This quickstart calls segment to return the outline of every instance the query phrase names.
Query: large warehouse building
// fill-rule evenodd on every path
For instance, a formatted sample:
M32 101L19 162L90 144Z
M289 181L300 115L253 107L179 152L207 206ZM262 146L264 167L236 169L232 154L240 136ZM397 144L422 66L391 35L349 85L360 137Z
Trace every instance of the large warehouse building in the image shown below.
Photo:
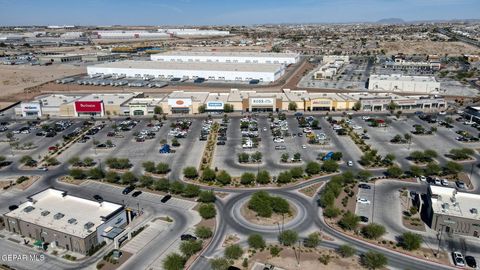
M265 53L243 52L203 52L181 51L171 51L163 53L151 55L151 60L155 61L174 62L207 62L230 63L242 63L265 64L279 64L288 65L297 63L300 58L299 54L289 53Z
M421 76L405 76L398 74L393 74L391 75L371 75L369 81L368 89L375 91L389 91L396 92L419 93L428 94L440 91L440 83L436 81L435 77Z
M93 201L69 195L64 191L50 188L31 196L15 210L4 214L6 230L35 240L41 244L48 243L53 246L63 248L77 253L86 254L90 250L104 241L107 242L114 238L123 231L127 223L127 215L123 205L113 203L104 201L102 202Z
M87 67L87 74L92 75L98 74L123 75L129 77L143 78L147 77L164 78L177 78L190 79L203 78L209 80L236 81L249 81L255 79L264 82L272 82L280 78L286 72L282 64L261 64L239 63L234 64L230 63L211 63L207 62L203 63L175 62L151 61L123 61L101 64Z
M430 227L436 231L443 231L449 234L457 234L478 237L480 236L480 217L478 208L480 204L480 196L476 194L463 192L459 192L454 188L429 185L428 194L428 199L425 206L427 210L427 214L431 222Z

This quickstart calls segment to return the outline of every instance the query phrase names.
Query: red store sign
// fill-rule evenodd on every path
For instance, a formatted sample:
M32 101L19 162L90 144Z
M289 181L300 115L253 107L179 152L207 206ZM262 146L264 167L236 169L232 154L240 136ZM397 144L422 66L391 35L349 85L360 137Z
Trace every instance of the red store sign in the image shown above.
M98 113L102 112L102 101L76 101L75 104L75 108L76 112L83 113Z

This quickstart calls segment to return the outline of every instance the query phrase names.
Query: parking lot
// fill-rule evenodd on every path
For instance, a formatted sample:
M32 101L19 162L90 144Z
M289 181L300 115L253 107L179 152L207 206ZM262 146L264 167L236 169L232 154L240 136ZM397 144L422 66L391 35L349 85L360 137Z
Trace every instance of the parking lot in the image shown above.
M355 214L361 218L361 223L367 223L372 222L373 214L373 209L374 197L375 189L374 191L375 186L371 184L360 183L359 186L357 196L357 201L356 205Z

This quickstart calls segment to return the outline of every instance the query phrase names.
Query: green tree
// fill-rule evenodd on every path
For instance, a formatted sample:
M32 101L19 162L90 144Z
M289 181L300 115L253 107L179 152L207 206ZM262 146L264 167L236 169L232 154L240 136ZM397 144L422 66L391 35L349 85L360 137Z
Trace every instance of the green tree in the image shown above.
M292 176L292 178L296 179L304 177L303 176L303 172L304 172L302 167L298 166L299 167L295 167L291 169L290 168L290 172Z
M425 174L428 176L434 175L438 175L441 171L442 170L440 166L437 163L431 162L429 163L428 163L425 169Z
M386 230L385 230L384 226L375 223L371 223L363 227L361 231L364 236L365 237L369 239L377 239L385 234Z
M444 167L445 173L450 174L455 174L455 175L463 171L463 166L460 164L452 161L448 161L445 165L445 169Z
M123 174L122 173L121 179L121 183L124 184L130 185L136 182L137 181L137 177L133 173L128 171Z
M286 214L290 212L290 206L287 200L283 198L279 197L270 197L270 202L269 202L272 208L272 209L275 213Z
M347 211L338 223L341 228L345 230L353 230L357 228L360 220L360 217L356 215L349 211Z
M105 176L105 180L110 183L117 183L119 180L120 179L117 173L113 171L108 171Z
M78 156L75 156L71 158L67 162L73 166L78 167L83 165L83 164Z
M166 270L183 270L185 265L186 261L184 257L176 253L171 253L164 259L163 264L163 268Z
M394 178L400 178L398 177L402 176L403 172L401 168L397 166L390 166L387 170L386 172L387 176Z
M327 206L323 211L324 216L328 218L335 218L341 213L340 209L336 208L332 206Z
M83 166L87 167L91 167L91 166L95 165L95 163L93 159L94 158L89 157L85 157L83 161Z
M347 258L345 257L350 257L354 255L355 255L356 251L355 248L354 248L349 245L341 245L338 250L338 252L342 257Z
M212 230L208 227L202 226L200 226L195 229L195 235L200 238L203 239L207 239L213 236L213 234Z
M163 110L162 107L158 106L155 106L154 109L154 114L157 115L163 114Z
M85 172L81 169L74 168L69 170L69 174L72 178L77 179L85 179L86 177L86 176Z
M288 162L289 158L289 154L287 153L283 153L281 156L281 162Z
M304 241L304 246L310 248L315 248L321 243L320 234L315 232L310 234L309 234L307 238Z
M199 197L198 200L200 202L207 203L211 203L215 202L216 199L215 194L213 190L208 190L210 191L200 191Z
M198 106L198 112L201 113L205 113L206 109L206 105L205 104L201 104L203 105Z
M191 240L189 241L182 241L180 245L180 250L185 257L186 258L188 258L192 256L196 253L200 251L202 248L202 241L200 240Z
M381 268L387 265L388 261L386 257L382 254L377 252L371 251L367 251L361 258L361 262L366 268L371 269L376 269Z
M290 183L292 180L292 173L291 175L290 171L284 171L279 174L277 178L277 183L283 184Z
M288 110L292 111L296 111L297 109L297 104L294 102L289 102L288 106Z
M91 168L88 172L88 177L91 179L97 179L95 180L101 179L105 177L105 175L104 171L100 168L98 167L94 167L96 168Z
M170 189L170 183L168 179L159 179L153 183L153 187L154 189L159 191L168 192Z
M224 112L226 113L230 113L234 111L234 108L232 104L225 103L224 106Z
M256 178L256 182L259 184L266 184L270 183L271 179L269 172L265 170L262 170L258 172Z
M296 231L290 230L286 230L282 232L281 232L278 237L278 240L282 245L287 246L291 246L295 244L298 240L298 235Z
M312 161L307 163L305 171L308 175L312 175L320 173L321 169L322 169L319 163Z
M227 185L231 183L231 176L224 170L223 170L219 172L216 177L216 181L220 183L222 185Z
M147 162L143 162L142 165L146 172L153 173L155 172L155 163L151 161L145 161Z
M253 173L245 172L241 175L240 182L241 184L246 185L250 185L254 183L255 179L255 175Z
M184 189L183 194L184 197L190 198L197 197L199 195L200 191L200 187L196 185L191 184L187 184Z
M169 172L170 170L169 165L167 163L163 163L161 162L157 164L155 168L155 172L158 174L165 174Z
M194 179L198 177L198 173L196 168L194 167L185 167L183 171L183 173L185 177L190 179Z
M243 254L243 249L238 244L234 244L227 247L226 247L224 252L227 259L235 260L240 258Z
M185 185L181 182L177 181L175 181L170 184L170 191L174 194L179 194L183 193L184 189L185 189Z
M207 167L203 170L202 177L201 176L202 181L211 182L211 181L215 181L216 176L215 171Z
M140 186L149 188L150 187L151 187L154 182L154 180L151 176L143 175L139 177L139 180Z
M372 173L368 171L364 170L362 170L358 172L356 178L361 181L367 181L372 177Z
M227 259L223 258L218 258L214 259L211 259L210 261L210 265L212 269L213 270L228 270L229 265L230 267L230 263Z
M240 163L245 163L249 161L250 157L251 156L247 153L239 153L238 155L238 159Z
M402 234L400 242L401 246L405 249L411 251L411 250L415 250L420 248L423 241L422 236L418 234L410 232L406 232Z
M258 151L257 151L251 155L251 158L253 162L261 162L262 158L262 153Z
M326 172L336 172L338 170L339 166L334 160L327 160L325 161L324 161L321 167L322 170Z
M265 241L261 235L259 234L253 234L249 236L248 241L249 247L255 249L262 249L266 247L266 245Z
M215 217L216 215L216 211L215 207L213 203L202 203L199 208L198 211L201 217L205 219L210 219Z
M423 168L422 168L418 166L413 165L411 166L410 167L410 173L411 175L416 177L420 176L424 174L424 172Z

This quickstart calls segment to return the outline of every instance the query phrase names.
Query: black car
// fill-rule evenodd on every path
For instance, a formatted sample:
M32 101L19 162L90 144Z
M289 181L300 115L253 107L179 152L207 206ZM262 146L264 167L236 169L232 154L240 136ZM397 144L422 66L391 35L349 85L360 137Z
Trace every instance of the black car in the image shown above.
M475 258L472 256L465 256L465 260L467 265L472 268L477 268L477 264Z
M103 199L100 195L94 195L93 197L95 200L100 202L104 200Z
M137 197L142 194L142 191L135 191L132 195L132 197Z
M364 189L371 189L371 186L367 184L359 184L358 187Z
M133 186L127 186L122 192L123 195L129 194L131 192L136 188Z
M172 196L168 194L164 196L161 200L162 203L166 203L167 201L171 199Z
M16 205L11 205L7 208L11 211L12 211L18 208L18 206Z
M239 268L234 266L230 266L226 269L229 270L242 270Z
M202 83L206 80L203 78L198 78L194 80L194 83Z
M38 132L37 131L36 136L44 136L47 134L44 132Z
M45 136L46 137L53 137L57 135L57 133L53 131L52 132L48 132Z
M361 222L365 222L365 223L369 221L369 218L364 216L360 216L360 220Z
M181 236L181 240L184 241L188 241L193 240L193 241L197 240L197 237L194 236L190 234L182 234Z
M217 145L225 145L226 144L225 141L219 141L218 140Z

